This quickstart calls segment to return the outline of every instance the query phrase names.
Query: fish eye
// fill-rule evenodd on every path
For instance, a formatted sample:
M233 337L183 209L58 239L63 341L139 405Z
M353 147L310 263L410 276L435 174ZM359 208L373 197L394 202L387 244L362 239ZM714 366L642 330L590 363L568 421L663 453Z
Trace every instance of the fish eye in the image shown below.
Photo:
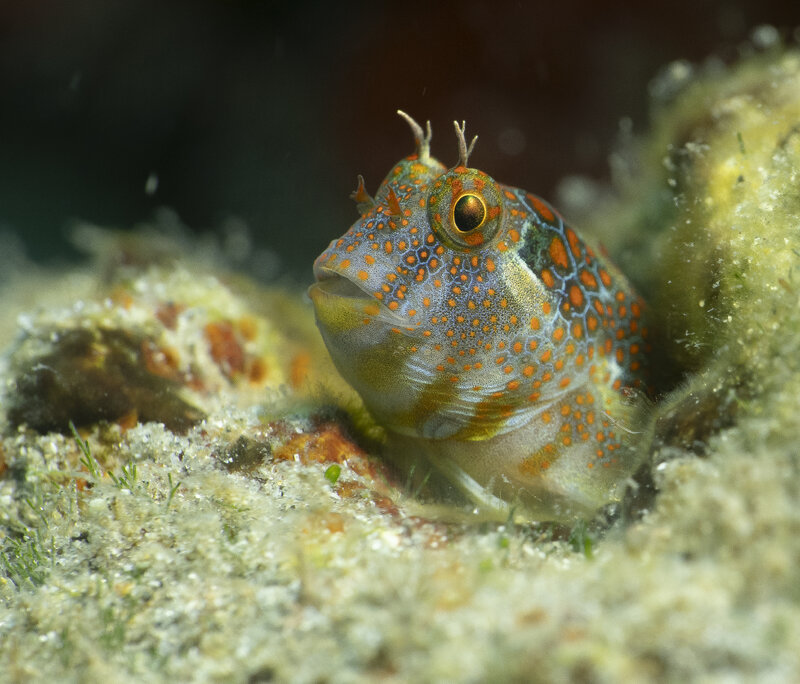
M480 227L485 221L487 214L486 206L482 198L474 194L464 194L456 202L453 209L453 224L457 230L463 233L467 233Z
M442 242L459 251L471 251L494 239L499 234L504 222L504 199L498 184L486 174L476 169L457 167L436 178L428 193L427 202L428 216L431 228L435 234Z

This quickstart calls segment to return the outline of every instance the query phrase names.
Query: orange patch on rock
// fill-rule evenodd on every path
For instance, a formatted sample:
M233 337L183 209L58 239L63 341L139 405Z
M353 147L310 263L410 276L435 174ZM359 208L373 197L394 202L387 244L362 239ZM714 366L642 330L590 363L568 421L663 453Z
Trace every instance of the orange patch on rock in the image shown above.
M207 324L204 329L205 335L209 345L209 351L214 361L226 377L230 378L243 372L245 368L245 353L230 322L226 320Z
M167 379L178 382L182 381L182 377L179 371L179 357L177 351L169 347L161 347L152 340L147 339L142 341L140 348L141 353L145 366L148 373Z
M158 307L155 313L156 318L168 329L173 330L176 328L177 320L178 315L184 310L183 306L175 304L171 302L167 302Z
M277 460L292 461L296 460L304 464L316 463L331 464L341 464L354 457L366 457L365 453L344 433L340 426L334 423L328 422L319 425L311 432L303 432L290 435L288 439L273 450L273 457Z
M255 385L260 385L265 382L269 374L268 364L267 364L265 359L257 357L253 359L249 365L248 372L248 378L250 382Z
M258 326L257 319L251 316L243 316L238 322L238 329L245 340L252 341L256 338L258 331Z
M116 420L117 425L123 430L121 431L126 431L134 427L138 424L138 412L135 408L122 416Z

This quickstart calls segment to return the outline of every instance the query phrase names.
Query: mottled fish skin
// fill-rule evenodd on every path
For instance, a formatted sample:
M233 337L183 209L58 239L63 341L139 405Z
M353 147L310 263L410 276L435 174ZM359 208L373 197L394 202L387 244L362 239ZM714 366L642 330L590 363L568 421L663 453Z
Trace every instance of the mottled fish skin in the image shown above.
M486 510L501 518L512 505L535 519L571 520L619 498L622 483L639 464L630 424L642 393L647 331L642 319L643 303L620 272L573 230L547 202L524 190L500 184L483 172L467 166L469 150L457 124L460 162L450 170L429 155L430 136L406 115L417 140L417 152L397 163L382 183L374 200L365 193L362 181L355 196L364 215L341 237L333 241L314 263L315 284L310 289L320 331L339 371L361 396L370 412L392 437L396 450L421 453Z

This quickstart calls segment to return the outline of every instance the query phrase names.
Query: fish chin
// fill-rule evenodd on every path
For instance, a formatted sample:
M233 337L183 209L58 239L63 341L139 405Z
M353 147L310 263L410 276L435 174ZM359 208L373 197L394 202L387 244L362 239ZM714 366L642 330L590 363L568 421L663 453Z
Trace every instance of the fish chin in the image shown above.
M397 415L406 415L412 408L417 399L415 384L408 374L406 360L409 353L408 348L407 331L400 332L401 318L344 275L326 272L317 275L318 281L308 289L314 307L317 324L332 360L340 374L359 394L368 408L380 422L390 426Z

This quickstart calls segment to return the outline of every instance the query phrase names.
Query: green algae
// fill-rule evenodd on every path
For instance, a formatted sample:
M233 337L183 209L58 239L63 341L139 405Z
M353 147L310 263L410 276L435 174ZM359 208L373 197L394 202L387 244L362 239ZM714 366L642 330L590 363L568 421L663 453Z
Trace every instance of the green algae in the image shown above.
M337 481L341 473L341 467L337 464L333 464L326 469L324 474L325 479L329 481L333 486Z

